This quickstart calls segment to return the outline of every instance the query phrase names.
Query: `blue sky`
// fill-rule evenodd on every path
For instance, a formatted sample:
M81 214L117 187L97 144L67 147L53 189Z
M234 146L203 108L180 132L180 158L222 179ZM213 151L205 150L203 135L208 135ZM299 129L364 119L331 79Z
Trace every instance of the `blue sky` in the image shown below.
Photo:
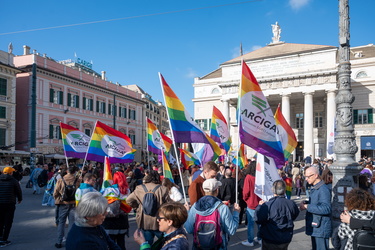
M123 85L136 84L140 86L157 100L163 100L158 76L158 72L162 73L166 80L193 116L193 89L194 77L201 77L218 68L220 64L239 55L239 48L242 41L244 53L250 52L271 42L272 34L271 25L277 21L282 29L281 40L290 43L302 43L338 46L338 0L258 0L251 1L231 0L191 0L187 1L149 0L126 1L122 0L105 1L91 0L71 1L41 0L35 1L1 0L2 12L0 16L0 50L7 51L8 44L12 42L14 48L13 53L17 55L22 54L22 46L27 45L41 53L45 53L56 60L74 59L74 54L87 61L93 61L93 69L99 73L103 70L107 72L107 79L113 82L118 82ZM351 47L375 43L375 0L350 0L351 33ZM53 27L92 22L106 20L114 21L100 22L57 28ZM34 31L20 32L40 28L51 28Z

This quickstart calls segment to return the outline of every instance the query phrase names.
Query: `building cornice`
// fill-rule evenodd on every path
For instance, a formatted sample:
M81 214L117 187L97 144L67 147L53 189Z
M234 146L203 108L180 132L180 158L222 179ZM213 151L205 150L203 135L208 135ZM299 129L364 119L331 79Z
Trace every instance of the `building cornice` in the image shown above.
M114 95L115 94L117 98L119 97L124 99L128 101L132 101L137 102L141 104L146 104L147 102L141 99L139 99L114 91L108 89L97 85L95 85L89 82L83 81L79 79L72 77L66 76L51 70L49 70L42 68L37 68L37 73L40 73L46 76L54 78L63 81L67 82L90 89L102 92L102 93L110 95ZM29 65L22 69L26 72L31 72L31 65Z

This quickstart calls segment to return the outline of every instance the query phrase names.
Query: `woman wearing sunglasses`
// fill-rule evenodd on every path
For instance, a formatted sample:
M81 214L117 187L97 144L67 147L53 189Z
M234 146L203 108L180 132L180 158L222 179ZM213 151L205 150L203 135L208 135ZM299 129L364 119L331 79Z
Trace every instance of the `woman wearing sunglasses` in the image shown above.
M152 246L152 249L159 249L163 250L174 249L189 249L189 246L185 230L183 226L187 219L188 215L187 211L183 204L174 202L163 204L159 209L157 219L159 226L159 231L163 233L163 236L156 241ZM138 229L134 234L134 239L140 246L140 250L144 250L151 249L151 247L145 239L142 231Z

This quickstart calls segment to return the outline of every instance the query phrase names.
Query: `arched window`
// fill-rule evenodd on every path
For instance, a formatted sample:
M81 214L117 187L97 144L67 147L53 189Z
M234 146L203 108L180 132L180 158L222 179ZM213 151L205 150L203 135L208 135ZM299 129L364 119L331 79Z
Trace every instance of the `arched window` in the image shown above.
M214 88L211 92L211 94L220 94L220 92L218 88Z
M365 71L361 71L357 73L356 78L363 78L367 77L367 73Z

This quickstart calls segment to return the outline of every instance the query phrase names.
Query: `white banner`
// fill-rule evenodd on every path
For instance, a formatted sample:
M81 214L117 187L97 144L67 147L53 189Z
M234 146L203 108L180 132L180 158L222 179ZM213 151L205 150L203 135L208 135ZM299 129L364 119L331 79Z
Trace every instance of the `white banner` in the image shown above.
M259 153L257 153L256 175L255 182L255 189L254 191L256 195L262 199L262 200L267 201L274 196L273 192L272 191L272 186L275 181L281 179L281 178L278 173L275 162L274 162L273 158L268 157L263 155Z

